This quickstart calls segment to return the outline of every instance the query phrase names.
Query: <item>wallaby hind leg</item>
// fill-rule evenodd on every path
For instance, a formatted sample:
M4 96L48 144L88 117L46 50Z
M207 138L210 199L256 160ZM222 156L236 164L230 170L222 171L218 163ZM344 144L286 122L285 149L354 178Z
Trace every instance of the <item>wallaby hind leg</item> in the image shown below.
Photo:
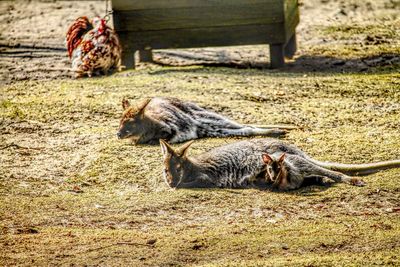
M356 186L364 186L365 182L357 178L351 177L339 172L328 170L318 166L313 166L313 169L309 176L324 176L333 180L336 182L341 182L349 184Z

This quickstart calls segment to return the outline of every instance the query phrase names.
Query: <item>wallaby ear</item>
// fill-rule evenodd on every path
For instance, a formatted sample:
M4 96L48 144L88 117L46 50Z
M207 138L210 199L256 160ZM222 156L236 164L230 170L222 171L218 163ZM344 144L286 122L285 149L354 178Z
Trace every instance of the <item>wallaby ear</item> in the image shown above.
M137 113L141 113L145 110L144 109L151 100L151 98L147 98L145 99L140 102L139 103L136 107Z
M164 140L160 139L159 141L160 143L161 149L163 156L165 156L169 154L175 154L175 152L173 148Z
M180 156L186 156L188 148L193 144L194 140L192 140L184 144L177 150L177 154Z
M124 98L122 101L122 106L124 110L125 110L130 107L130 104L128 100Z
M273 161L273 160L270 155L266 154L264 154L263 153L262 158L264 162L264 163L269 164Z
M286 155L287 154L283 153L278 160L279 163L282 163L284 160Z

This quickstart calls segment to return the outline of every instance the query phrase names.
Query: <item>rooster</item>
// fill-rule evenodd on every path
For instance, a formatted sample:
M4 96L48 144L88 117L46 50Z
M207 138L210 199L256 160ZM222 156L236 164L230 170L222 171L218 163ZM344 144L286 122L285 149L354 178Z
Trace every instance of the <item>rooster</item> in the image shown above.
M113 29L107 26L105 20L99 17L95 17L91 23L86 16L77 18L69 28L66 37L67 50L72 63L72 69L76 74L77 77L82 77L86 74L90 77L95 74L107 74L110 69L121 70L121 47L117 36Z

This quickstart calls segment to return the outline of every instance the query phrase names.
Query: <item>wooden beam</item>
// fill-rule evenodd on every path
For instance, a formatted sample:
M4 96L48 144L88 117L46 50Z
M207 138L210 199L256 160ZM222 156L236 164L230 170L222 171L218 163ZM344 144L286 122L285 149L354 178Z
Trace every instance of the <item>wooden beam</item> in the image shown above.
M297 50L297 46L296 33L294 33L285 46L284 51L284 55L285 57L290 59L293 58L294 55Z
M185 48L196 47L243 45L274 43L285 43L285 38L284 25L280 22L279 24L261 25L232 26L226 27L216 27L189 29L167 30L140 32L118 32L123 46L123 50L127 51L131 51L147 49Z
M124 65L126 69L136 68L135 67L135 51L129 51L123 50L122 54L121 63L123 67ZM124 43L126 41L122 39L121 39Z
M139 61L142 62L154 62L153 57L152 50L148 49L143 49L145 50L140 50L139 53Z
M271 45L270 46L270 66L272 69L279 68L283 67L285 62L284 61L284 44L273 44Z
M164 9L186 8L191 7L215 7L219 9L223 8L229 6L234 6L243 5L244 2L248 4L261 4L267 6L277 5L277 2L283 3L283 0L219 0L167 0L133 0L135 1L127 0L112 0L112 6L113 10L121 11L126 10Z
M289 3L286 7L285 14L285 26L286 42L288 42L295 32L296 26L298 25L299 21L299 12L297 0L285 0Z
M174 29L197 28L225 26L230 26L280 23L284 23L283 11L281 6L277 4L267 6L263 4L245 4L234 6L227 6L222 8L208 7L198 7L167 9L134 10L130 11L114 11L113 15L114 21L114 26L117 31L142 31L153 30Z

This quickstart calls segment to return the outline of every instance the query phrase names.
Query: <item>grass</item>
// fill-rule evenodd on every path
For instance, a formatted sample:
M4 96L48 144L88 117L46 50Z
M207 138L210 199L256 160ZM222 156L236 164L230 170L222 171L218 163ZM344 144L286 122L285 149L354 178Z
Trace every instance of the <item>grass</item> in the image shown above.
M340 184L329 186L310 186L286 193L250 189L171 190L162 181L160 148L156 146L135 146L115 138L122 110L120 102L126 96L133 102L147 96L174 96L200 104L241 122L259 124L287 123L303 127L289 133L285 140L299 146L317 159L324 160L357 163L394 159L400 156L400 77L397 66L386 68L373 68L363 73L301 72L192 67L173 68L161 67L125 72L108 77L76 80L36 81L18 82L1 88L0 111L1 122L0 153L0 263L5 266L24 265L74 265L186 266L345 266L399 265L400 239L400 195L399 170L389 170L363 178L368 185L361 188ZM197 140L189 152L193 155L241 138ZM328 34L349 38L363 30L343 28L328 28ZM329 51L336 57L345 56L349 46L342 49ZM377 53L385 54L386 49L394 51L389 44L381 44L387 48L376 47ZM368 50L352 56L369 56Z
M340 184L330 187L310 186L288 193L252 190L169 190L162 180L160 152L157 146L135 146L114 138L121 110L119 101L125 96L135 100L150 95L174 95L207 106L244 123L290 123L305 127L291 132L286 139L298 145L318 159L345 162L364 162L393 159L400 153L400 143L398 123L400 119L398 81L398 73L357 74L353 73L330 75L319 73L300 74L244 70L197 68L162 68L157 72L144 70L124 73L127 77L120 76L73 81L25 82L6 86L0 112L3 118L2 146L14 143L26 148L3 149L0 210L3 247L1 261L9 265L30 263L37 265L77 264L106 265L175 265L218 266L242 265L259 266L363 264L397 264L400 238L398 215L400 186L398 182L399 170L391 170L366 177L367 187L358 188ZM196 154L239 138L198 140L189 153ZM26 116L17 119L12 112L18 108ZM154 245L142 245L155 238Z
M399 45L400 39L400 19L387 20L387 18L383 18L379 21L365 22L354 22L321 27L316 27L319 34L323 36L323 41L318 44L306 49L308 54L312 55L334 57L338 55L343 59L351 59L360 58L369 59L384 55L398 55L400 51Z

